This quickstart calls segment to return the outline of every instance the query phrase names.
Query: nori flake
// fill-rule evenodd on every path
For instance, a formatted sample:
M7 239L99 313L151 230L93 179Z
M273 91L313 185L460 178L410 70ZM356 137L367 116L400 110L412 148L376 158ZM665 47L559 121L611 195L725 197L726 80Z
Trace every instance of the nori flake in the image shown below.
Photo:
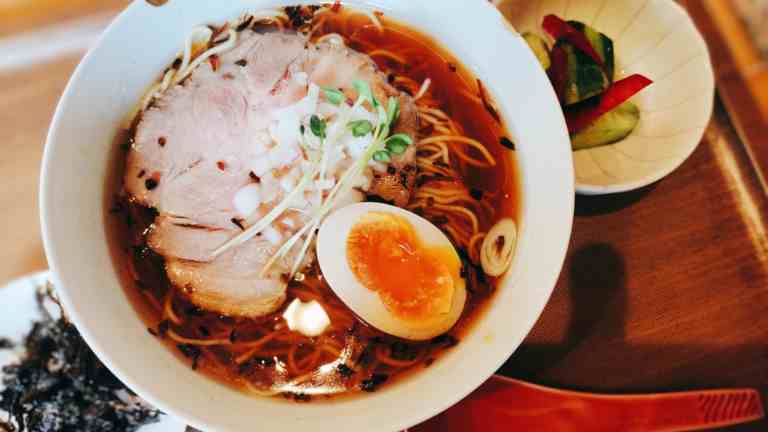
M2 367L2 381L5 387L0 393L0 409L10 413L7 420L0 420L0 431L28 432L95 432L99 431L132 432L147 424L157 422L160 412L147 406L118 380L97 358L84 341L73 325L64 318L56 320L47 315L42 321L36 322L24 341L26 356L18 363Z

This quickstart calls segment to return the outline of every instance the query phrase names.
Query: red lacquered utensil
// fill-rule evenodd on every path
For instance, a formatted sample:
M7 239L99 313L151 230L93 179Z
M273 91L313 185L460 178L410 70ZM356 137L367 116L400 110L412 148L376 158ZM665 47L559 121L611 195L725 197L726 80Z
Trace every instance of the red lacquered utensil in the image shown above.
M690 431L721 427L758 420L764 417L764 409L759 393L751 389L733 389L654 394L648 395L601 395L552 389L499 376L494 376L474 393L442 414L416 427L409 429L410 432L530 431Z

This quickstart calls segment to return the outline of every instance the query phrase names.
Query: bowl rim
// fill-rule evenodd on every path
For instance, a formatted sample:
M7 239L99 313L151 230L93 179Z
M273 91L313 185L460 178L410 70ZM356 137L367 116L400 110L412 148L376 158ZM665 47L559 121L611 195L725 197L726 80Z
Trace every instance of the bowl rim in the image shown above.
M204 430L222 430L222 425L208 424L203 414L184 409L174 402L158 397L143 384L147 378L132 375L119 366L125 362L113 356L85 323L88 308L93 305L78 304L74 299L75 293L62 275L66 255L70 249L54 241L56 234L49 222L57 210L53 204L53 188L56 182L53 178L51 167L55 164L53 154L59 140L62 119L69 110L75 89L93 60L94 54L106 38L119 30L143 5L143 0L135 0L112 22L99 40L78 65L63 94L56 109L47 138L42 164L39 201L43 241L52 276L60 297L72 320L88 344L108 368L127 385L151 403L166 412ZM393 421L402 429L417 424L446 409L470 393L492 375L506 361L530 331L543 310L555 286L565 259L573 223L574 195L574 180L572 158L569 145L567 151L560 150L560 161L550 161L553 167L562 168L563 183L552 187L562 195L561 214L553 217L562 224L552 229L553 237L557 239L557 250L550 250L545 261L548 272L537 278L544 292L533 301L534 305L530 309L532 319L528 319L519 337L498 343L496 348L505 351L506 355L486 360L493 363L493 368L473 373L473 378L464 380L463 384L455 384L451 395L444 395L439 398L439 403L431 402L430 407L421 409L418 413ZM544 118L558 124L550 134L557 135L556 145L567 144L567 134L562 113L548 104L542 103ZM489 19L498 18L500 25L507 23L490 3L483 2L473 5ZM547 85L539 88L554 103L554 92L547 80ZM350 3L367 4L384 9L380 0L360 0ZM320 2L301 0L292 2L283 0L280 4L314 4ZM523 67L535 68L534 56L528 52L529 60ZM537 66L535 74L545 78ZM447 0L457 4L461 0ZM526 179L520 178L521 183L525 183ZM483 311L486 316L491 311ZM525 202L531 201L523 196Z

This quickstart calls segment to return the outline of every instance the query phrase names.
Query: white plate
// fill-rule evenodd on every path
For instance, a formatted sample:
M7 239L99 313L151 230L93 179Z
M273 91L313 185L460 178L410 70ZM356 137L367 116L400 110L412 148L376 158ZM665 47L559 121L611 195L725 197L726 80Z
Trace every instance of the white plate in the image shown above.
M493 0L496 5L519 32L531 31L542 36L541 22L546 14L555 14L566 20L577 20L590 25L613 39L618 79L637 73L648 77L655 82L632 99L642 109L640 122L629 137L613 145L574 152L574 160L577 192L590 195L616 193L640 188L656 182L675 170L689 157L699 144L712 114L715 85L713 72L706 43L685 10L672 0Z
M18 346L13 350L0 350L0 368L18 361L23 354L22 343L23 339L31 329L33 322L42 319L35 296L36 288L47 283L48 277L48 272L41 272L14 280L4 287L0 287L0 304L3 308L3 312L0 316L0 337L10 338ZM160 421L141 428L139 432L184 432L186 428L185 424L166 415L160 415ZM55 317L59 316L59 312L56 307L46 308ZM7 413L0 411L0 416L5 417ZM0 391L4 388L0 380Z

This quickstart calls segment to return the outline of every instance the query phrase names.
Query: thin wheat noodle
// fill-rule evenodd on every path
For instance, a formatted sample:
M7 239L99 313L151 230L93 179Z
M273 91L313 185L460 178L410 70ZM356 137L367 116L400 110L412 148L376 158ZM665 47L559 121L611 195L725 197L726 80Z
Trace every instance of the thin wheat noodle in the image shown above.
M325 344L320 347L320 350L327 353L336 358L340 357L341 355L341 350L336 347L335 347L331 345Z
M451 176L451 171L444 167L440 167L433 164L426 164L420 167L422 171L426 171L426 174L432 173L433 174L437 174L449 177Z
M421 113L420 112L419 117L420 120L424 120L433 125L434 127L443 126L445 122L441 120L429 113Z
M471 93L468 91L464 89L462 89L460 93L464 96L473 101L479 104L482 104L483 102L481 98L475 94Z
M392 367L399 368L404 368L412 366L418 363L422 360L423 356L423 351L420 351L416 357L412 360L398 360L391 357L391 349L387 347L383 346L379 346L376 350L376 359L381 363Z
M295 354L299 347L298 345L294 345L289 350L287 355L286 362L290 373L295 374L301 372L296 362L295 358Z
M234 29L228 30L229 38L225 41L207 50L195 58L186 69L180 69L180 71L174 78L173 83L175 84L180 82L186 78L195 69L212 56L228 51L235 47L238 39L238 34Z
M369 17L371 21L372 21L379 31L380 33L384 33L384 28L382 24L374 12L367 10L362 11L362 14L363 13Z
M488 233L481 232L472 236L469 242L468 247L468 252L472 261L476 263L480 262L479 255L479 249L480 248L476 247L478 243L482 244L482 242Z
M458 135L442 135L440 136L433 136L420 141L419 145L437 142L458 142L470 145L473 148L477 149L486 159L491 166L496 166L496 160L485 147L485 146L478 141L474 139Z
M155 311L162 312L163 309L161 305L157 299L150 293L146 291L143 290L141 291L143 295L151 304L151 305Z
M435 128L436 131L443 134L456 134L456 133L455 129L452 129L442 125L440 126L435 127Z
M322 357L323 351L321 350L314 350L312 354L303 359L298 362L298 367L299 365L301 371L310 369L315 369L314 365L315 365L319 362L321 355Z
M182 319L178 317L173 308L173 299L175 291L176 290L170 289L166 295L164 302L163 309L163 318L168 319L175 324L179 325L183 323Z
M486 161L481 161L474 158L468 155L463 151L459 149L455 149L456 156L462 161L468 165L483 168L489 168L495 165Z
M446 197L442 196L427 194L420 194L416 196L417 199L430 200L434 200L434 203L439 204L450 205L463 203L472 204L472 200L471 197L464 197L458 194Z
M405 59L402 57L396 54L391 51L383 49L379 49L369 52L368 55L370 57L385 57L393 60L401 64L405 63Z
M251 349L239 356L235 360L236 364L240 364L248 360L253 356L258 353L261 347L276 337L279 334L276 332L272 332L263 337L257 341L249 344L243 344L239 346L246 346Z
M223 339L198 339L188 338L178 335L172 328L167 331L168 338L169 337L176 342L187 345L204 346L230 345L232 344L231 340L227 338Z
M451 226L447 225L443 227L443 228L455 242L461 245L465 245L467 242L467 236L459 233Z
M441 182L441 188L429 187L422 187L416 194L416 196L423 194L429 194L434 196L447 197L459 196L467 198L471 198L471 197L465 188L455 185L451 182Z
M435 108L421 106L418 108L420 112L430 114L438 118L442 118L444 121L453 123L453 121L443 110Z

